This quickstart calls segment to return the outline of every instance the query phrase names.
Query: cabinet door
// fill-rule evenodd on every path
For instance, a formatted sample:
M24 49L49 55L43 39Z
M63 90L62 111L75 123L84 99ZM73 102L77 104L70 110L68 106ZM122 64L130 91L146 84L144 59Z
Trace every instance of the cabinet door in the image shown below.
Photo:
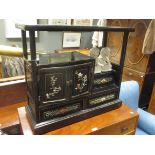
M93 63L86 63L86 64L74 66L73 69L72 76L71 76L73 80L72 83L72 93L71 91L72 97L75 96L76 96L87 94L89 93L92 87L93 79L93 73L92 75L93 69Z
M48 103L53 101L54 102L59 101L63 101L67 99L67 87L68 71L67 67L54 67L50 68L42 69L39 71L40 77L40 96L41 103Z

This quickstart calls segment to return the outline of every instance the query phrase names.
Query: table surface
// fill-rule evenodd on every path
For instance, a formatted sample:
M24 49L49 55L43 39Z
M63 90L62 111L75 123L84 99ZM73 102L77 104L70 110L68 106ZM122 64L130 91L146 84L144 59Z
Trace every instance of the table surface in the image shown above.
M138 113L134 111L126 105L124 104L123 103L121 107L111 111L95 116L70 125L54 130L44 134L47 135L81 135L92 134L101 129L105 128L109 126L112 126L119 123L119 122L123 121L136 117L138 117ZM18 108L18 115L22 130L24 135L32 135L33 133L28 121L26 114L25 107L22 107Z
M19 124L18 114L17 109L21 107L26 105L28 103L26 102L18 102L20 103L12 104L13 105L4 106L0 107L0 128L3 128L17 124Z

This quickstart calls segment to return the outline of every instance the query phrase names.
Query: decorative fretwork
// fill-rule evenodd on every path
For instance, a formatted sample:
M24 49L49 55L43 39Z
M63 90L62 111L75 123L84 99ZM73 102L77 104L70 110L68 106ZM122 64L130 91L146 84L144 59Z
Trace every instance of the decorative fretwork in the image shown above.
M60 108L48 111L47 111L43 113L44 119L46 119L55 117L59 116L72 112L74 112L80 109L81 105L80 103L75 103L77 104L67 106Z
M101 103L115 98L115 94L109 94L111 95L104 96L94 99L90 100L90 105L94 105L99 104Z

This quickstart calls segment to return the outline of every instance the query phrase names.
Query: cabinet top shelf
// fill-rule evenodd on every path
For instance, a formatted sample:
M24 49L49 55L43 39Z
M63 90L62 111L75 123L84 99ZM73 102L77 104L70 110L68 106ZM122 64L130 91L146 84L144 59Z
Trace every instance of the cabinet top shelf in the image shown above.
M16 28L18 28L25 31L80 31L84 32L95 31L99 31L116 32L134 32L134 28L128 27L111 27L107 26L109 27L95 26L68 26L60 25L62 26L52 25L42 25L44 24L32 25L16 24Z
M70 64L84 61L93 61L91 60L95 61L94 58L93 58L89 56L87 56L78 52L72 51L74 52L58 53L52 53L40 54L39 57L39 65L45 65L56 64L67 63L65 64L69 63Z

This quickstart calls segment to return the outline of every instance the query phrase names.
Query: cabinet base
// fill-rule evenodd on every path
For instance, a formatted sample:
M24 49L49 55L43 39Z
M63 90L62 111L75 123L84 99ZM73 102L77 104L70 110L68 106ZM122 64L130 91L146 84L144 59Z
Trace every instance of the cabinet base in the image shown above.
M99 114L113 110L120 107L122 105L122 101L118 99L111 102L109 102L99 106L80 111L63 117L53 119L39 123L36 123L36 122L29 108L29 106L26 106L26 111L30 125L34 134L43 134L56 129L66 126L79 121L92 117Z

